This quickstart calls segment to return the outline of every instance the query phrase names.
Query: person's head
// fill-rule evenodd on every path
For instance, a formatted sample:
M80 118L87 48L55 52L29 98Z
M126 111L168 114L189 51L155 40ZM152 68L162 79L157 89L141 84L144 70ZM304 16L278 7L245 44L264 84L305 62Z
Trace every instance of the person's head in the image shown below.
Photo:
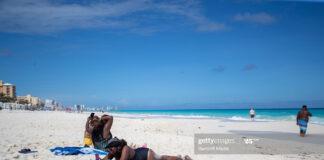
M127 142L126 141L122 139L120 140L116 137L113 138L108 141L107 147L106 145L106 150L114 156L114 157L119 158L121 157L121 155L123 147L127 145Z
M304 110L308 110L306 105L303 105L302 108Z
M100 124L100 118L98 116L94 116L91 121L91 123L90 121L91 125L95 128L98 128Z

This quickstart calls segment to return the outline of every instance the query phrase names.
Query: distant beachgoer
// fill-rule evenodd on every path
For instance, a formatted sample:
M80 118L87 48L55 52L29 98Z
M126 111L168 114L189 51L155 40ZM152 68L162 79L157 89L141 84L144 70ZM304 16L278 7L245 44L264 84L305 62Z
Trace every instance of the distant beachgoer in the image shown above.
M255 112L253 108L251 108L250 112L251 120L254 120L255 114Z
M106 149L109 153L107 156L100 160L107 160L115 158L117 160L193 160L188 156L186 154L186 156L182 158L180 157L164 155L159 155L155 153L152 149L146 148L141 148L133 149L132 147L128 146L126 141L122 139L123 140L119 140L117 137L110 139L106 148Z
M296 119L296 125L299 125L300 129L300 136L303 137L305 136L307 128L307 124L309 120L309 116L313 116L312 115L308 110L306 105L303 105L302 108L302 110L298 112Z
M100 118L97 116L88 117L86 125L86 131L91 134L91 137L94 148L97 149L104 151L105 151L105 147L107 146L108 142L112 137L112 135L110 131L111 128L113 123L113 116L108 115L104 115Z

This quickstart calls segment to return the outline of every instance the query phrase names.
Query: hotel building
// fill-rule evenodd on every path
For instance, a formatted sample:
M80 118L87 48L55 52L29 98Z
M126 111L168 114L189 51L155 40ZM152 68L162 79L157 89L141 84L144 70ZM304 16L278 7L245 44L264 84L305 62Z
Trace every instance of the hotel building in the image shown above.
M7 83L3 83L2 79L1 81L0 79L0 93L2 93L6 96L14 98L16 98L16 89L15 85L14 85Z
M30 104L33 105L41 105L42 103L41 99L37 97L33 97L29 94L25 95L27 96L18 96L17 99L18 103L20 101L26 101Z

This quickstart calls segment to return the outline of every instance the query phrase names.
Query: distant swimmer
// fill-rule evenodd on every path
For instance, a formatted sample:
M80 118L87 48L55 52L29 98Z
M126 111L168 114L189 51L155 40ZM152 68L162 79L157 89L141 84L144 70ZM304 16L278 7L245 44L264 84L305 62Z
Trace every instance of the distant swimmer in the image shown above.
M305 136L307 128L307 125L309 120L309 116L313 116L312 115L308 110L306 105L303 105L302 108L302 110L298 112L296 120L296 125L299 125L300 129L300 136L303 137Z
M251 120L254 120L255 114L255 112L253 108L251 108L250 112Z

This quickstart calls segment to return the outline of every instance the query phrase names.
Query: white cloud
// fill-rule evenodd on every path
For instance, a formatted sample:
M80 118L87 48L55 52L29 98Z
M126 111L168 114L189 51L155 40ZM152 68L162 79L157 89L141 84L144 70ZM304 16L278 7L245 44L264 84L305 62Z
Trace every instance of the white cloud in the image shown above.
M10 49L4 49L0 50L0 56L18 56L18 54L11 51L13 50Z
M249 64L245 66L244 67L242 70L243 71L248 71L256 69L256 66L253 64Z
M190 24L196 26L197 30L202 31L218 31L224 29L226 25L215 22L206 18L202 13L200 5L197 1L184 0L164 1L142 0L107 1L91 1L86 5L79 3L60 3L47 0L4 0L0 2L0 32L25 33L50 33L63 31L71 29L94 29L98 28L111 29L120 29L130 31L134 31L138 30L145 33L145 29L147 28L149 32L153 32L158 31L159 25L159 20L170 20L169 25L177 25L176 21L171 21L175 19L181 21L185 21Z
M127 99L123 98L121 99L112 99L111 98L110 103L114 103L116 105L128 105L129 103Z
M263 12L262 13L258 13L252 14L247 12L243 14L237 14L234 18L235 21L250 22L263 24L267 24L274 23L276 21L275 17L272 16L268 14Z
M224 30L228 27L223 23L209 22L210 23L205 23L199 26L198 29L200 31L212 31L210 32Z
M225 68L223 66L219 66L214 68L211 70L214 72L224 72Z

